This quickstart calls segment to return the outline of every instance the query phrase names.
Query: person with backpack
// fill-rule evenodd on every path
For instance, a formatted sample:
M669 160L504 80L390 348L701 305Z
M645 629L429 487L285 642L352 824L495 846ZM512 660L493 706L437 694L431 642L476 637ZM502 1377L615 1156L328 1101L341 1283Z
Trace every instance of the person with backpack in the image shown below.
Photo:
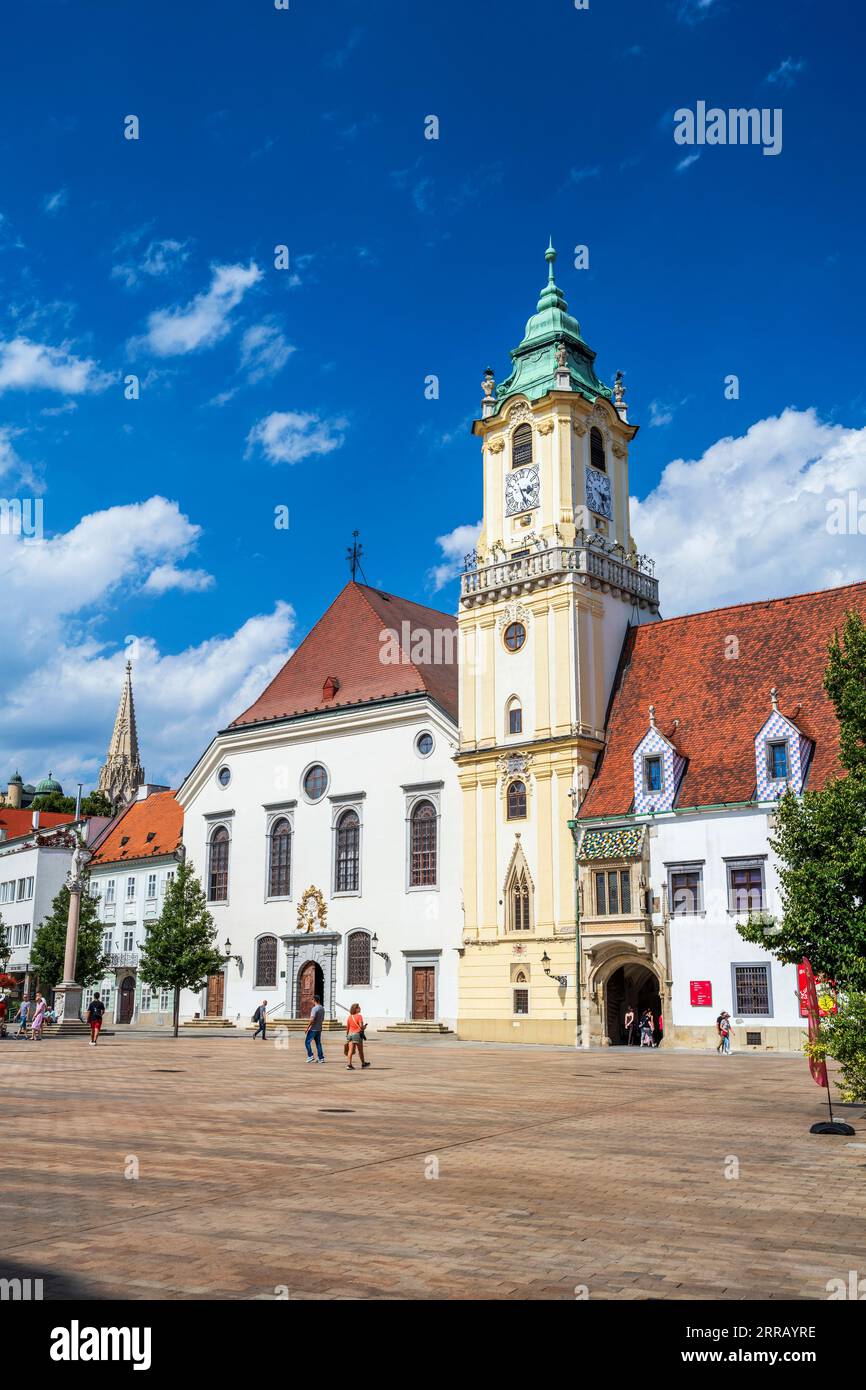
M87 1019L91 1032L90 1046L96 1046L102 1025L105 1008L105 1003L101 999L99 992L95 992L87 1011Z
M267 1001L263 1001L256 1009L252 1016L252 1020L257 1026L253 1036L254 1041L261 1032L262 1039L266 1041L266 1021Z

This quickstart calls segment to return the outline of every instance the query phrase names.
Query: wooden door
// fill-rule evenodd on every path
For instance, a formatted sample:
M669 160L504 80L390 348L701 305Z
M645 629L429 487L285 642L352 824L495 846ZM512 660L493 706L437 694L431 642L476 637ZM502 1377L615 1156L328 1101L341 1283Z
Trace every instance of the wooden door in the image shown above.
M126 975L120 986L117 1022L121 1024L129 1024L132 1019L134 1009L135 989L135 977Z
M435 967L431 966L413 967L412 982L412 1021L433 1021L435 1017Z
M206 1017L222 1017L224 1005L224 974L220 972L207 977L207 992Z
M298 1002L297 1018L309 1018L314 1002L314 995L317 991L316 986L316 966L314 962L308 962L302 968L298 976L298 986L297 990Z

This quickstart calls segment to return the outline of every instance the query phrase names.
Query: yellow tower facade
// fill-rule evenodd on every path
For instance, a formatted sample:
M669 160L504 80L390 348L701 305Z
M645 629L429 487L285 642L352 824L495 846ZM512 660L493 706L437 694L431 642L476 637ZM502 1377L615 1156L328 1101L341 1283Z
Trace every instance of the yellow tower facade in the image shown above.
M555 251L547 251L548 281L505 382L497 387L490 369L485 376L481 418L472 426L482 445L483 521L479 542L463 574L458 619L461 634L459 778L463 796L464 858L464 924L460 974L459 1035L466 1038L524 1042L574 1042L578 999L574 846L568 823L603 748L606 710L627 626L658 617L658 593L650 562L638 555L629 530L628 448L637 431L628 421L620 383L611 391L595 375L594 357L554 280Z

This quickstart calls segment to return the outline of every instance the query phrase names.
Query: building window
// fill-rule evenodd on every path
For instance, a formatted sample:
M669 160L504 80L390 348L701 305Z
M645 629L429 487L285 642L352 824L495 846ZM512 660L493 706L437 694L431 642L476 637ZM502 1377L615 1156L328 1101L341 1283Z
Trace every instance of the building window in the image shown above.
M159 1010L164 1013L169 1011L172 1002L173 994L170 988L161 988L159 999Z
M147 900L153 900L157 898L157 873L149 873L147 879Z
M0 883L0 903L14 901L15 885L15 880Z
M212 834L209 847L208 892L209 901L217 902L228 901L228 891L229 834L225 826L218 826Z
M17 895L18 901L24 901L32 899L34 881L33 877L18 879L18 890Z
M134 950L135 940L135 935L134 930L126 930L123 934L123 951L128 952Z
M349 934L347 942L347 953L346 986L354 985L365 986L370 984L371 949L369 933L361 931L356 931Z
M522 707L518 698L514 697L509 703L507 709L507 731L509 735L517 735L521 734L523 730L522 713Z
M106 886L105 899L105 904L114 904L116 900L116 880L112 878L107 880Z
M113 934L111 931L103 932L102 943L102 950L104 954L110 954L112 950Z
M268 894L270 898L289 897L291 893L291 864L292 828L288 819L282 818L274 823L270 833Z
M525 1016L529 1014L529 990L525 988L517 988L513 990L514 1003L513 1009L515 1016Z
M13 947L28 946L30 938L30 927L28 923L21 925L16 925L13 929Z
M526 638L526 630L524 625L520 622L512 622L507 625L504 634L504 643L507 649L512 652L520 650L524 645Z
M307 799L312 802L319 801L325 795L328 785L328 775L326 769L321 765L315 764L306 771L303 780L303 790Z
M527 798L525 782L519 780L515 780L508 784L507 795L507 816L509 820L526 818L527 810Z
M278 946L276 937L268 935L260 938L256 944L255 988L275 988L277 983L277 954Z
M231 771L227 766L223 766L218 770L217 779L220 787L227 788L231 781Z
M669 895L671 915L692 915L703 912L702 869L685 867L669 870Z
M139 1012L149 1012L152 1007L152 993L150 984L142 982L141 989L139 1007Z
M744 1016L771 1016L772 1012L769 972L769 966L764 964L733 965L733 974L735 1013Z
M134 876L127 877L126 886L126 898L128 902L134 899L136 894L136 880Z
M763 866L760 862L750 864L728 864L729 910L734 913L741 914L757 913L764 910L765 904L764 879Z
M429 800L417 802L411 813L410 828L410 887L435 886L437 881L437 820L436 809Z
M335 893L350 893L358 892L359 886L360 821L355 810L346 810L340 815L336 829Z
M529 887L525 871L521 871L515 877L510 889L509 897L511 914L510 927L511 931L527 931L531 930L530 896Z
M627 870L596 872L596 908L598 916L628 914L631 910L630 872Z
M434 746L434 740L432 734L428 731L424 731L417 736L415 743L416 750L421 757L427 757L432 753Z
M175 871L173 870L168 870L162 879L160 885L160 892L161 896L164 896L169 886L174 881Z
M512 438L512 468L520 468L532 463L532 430L530 425L522 424L514 432Z
M604 440L600 431L597 427L593 427L590 432L590 461L592 466L602 471L606 471L606 461Z
M652 793L661 791L663 787L663 766L661 756L652 756L644 758L644 781L645 791Z
M788 780L789 770L788 745L786 740L767 743L768 770L770 777L774 780Z

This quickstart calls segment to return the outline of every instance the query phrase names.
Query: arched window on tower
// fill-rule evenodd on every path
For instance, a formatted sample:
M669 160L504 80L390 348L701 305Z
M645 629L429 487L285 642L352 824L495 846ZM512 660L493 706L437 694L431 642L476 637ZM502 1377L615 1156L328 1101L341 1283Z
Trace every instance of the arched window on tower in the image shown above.
M278 945L276 936L262 936L256 944L255 987L263 988L276 988L277 980L277 957Z
M334 891L338 893L350 893L359 891L360 843L360 823L357 813L353 810L345 810L337 820L336 830L335 880Z
M515 696L508 701L507 707L506 730L507 734L512 735L520 735L523 731L522 708L520 700Z
M355 931L350 933L347 940L346 973L346 985L370 985L371 944L370 934L363 931Z
M410 887L435 886L437 881L437 828L436 809L429 800L422 800L415 805L411 812L410 831Z
M590 463L596 468L602 471L606 471L606 458L604 441L601 432L597 427L593 427L590 432Z
M510 820L526 818L527 810L527 799L525 782L519 780L515 780L508 784L507 795L507 818Z
M268 897L289 897L291 893L291 856L292 830L290 822L282 817L274 823L270 833L269 874Z
M228 888L229 835L225 826L218 826L212 834L209 847L208 882L208 900L214 902L227 901Z
M526 466L532 463L532 430L530 424L522 424L514 432L512 438L512 468L518 468Z

